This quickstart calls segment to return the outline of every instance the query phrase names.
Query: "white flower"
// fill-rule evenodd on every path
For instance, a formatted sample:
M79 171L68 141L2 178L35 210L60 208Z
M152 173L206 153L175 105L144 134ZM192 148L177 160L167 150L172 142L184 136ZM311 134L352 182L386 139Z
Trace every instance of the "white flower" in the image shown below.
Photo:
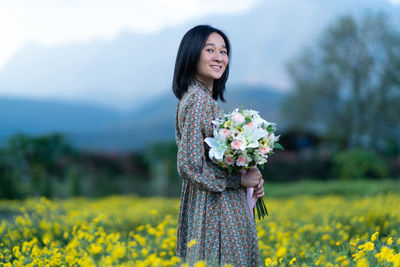
M248 116L253 116L251 117L255 116L258 116L259 112L254 110L248 109L250 110L245 109L247 110L243 110L243 115L247 117Z
M255 161L257 165L265 164L267 162L268 156L269 155L263 155L255 154L254 161Z
M209 151L209 155L210 159L211 159L215 158L216 160L221 161L223 160L223 156L227 148L226 139L226 138L223 134L219 134L219 132L215 130L214 131L214 137L209 137L204 140L209 146L211 148Z
M230 166L235 165L241 167L248 167L251 162L260 165L266 163L268 159L268 155L272 152L275 143L279 140L279 136L275 136L276 124L268 122L260 117L259 113L254 110L236 109L228 114L224 114L222 119L217 119L212 121L214 128L213 137L206 138L205 141L210 148L209 153L209 157L216 163L222 163L226 166ZM252 153L248 154L250 150L256 153ZM259 140L263 140L261 145Z
M212 124L213 124L217 127L218 127L223 123L223 119L215 119L217 120L212 120Z
M244 127L243 125L243 136L246 140L248 142L247 147L251 148L255 148L259 147L259 143L258 140L263 137L267 134L267 132L261 128L259 128L252 126L245 125Z
M269 125L270 125L272 124L263 119L259 116L258 116L256 117L255 117L253 121L254 121L254 122L258 127L262 127L266 129Z

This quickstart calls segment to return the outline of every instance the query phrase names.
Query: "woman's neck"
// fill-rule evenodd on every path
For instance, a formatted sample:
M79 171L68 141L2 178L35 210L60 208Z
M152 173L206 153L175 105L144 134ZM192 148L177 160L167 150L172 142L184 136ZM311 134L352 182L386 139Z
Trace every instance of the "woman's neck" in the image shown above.
M202 83L211 91L212 91L213 87L213 80L211 79L207 81L204 80L195 75L194 78Z

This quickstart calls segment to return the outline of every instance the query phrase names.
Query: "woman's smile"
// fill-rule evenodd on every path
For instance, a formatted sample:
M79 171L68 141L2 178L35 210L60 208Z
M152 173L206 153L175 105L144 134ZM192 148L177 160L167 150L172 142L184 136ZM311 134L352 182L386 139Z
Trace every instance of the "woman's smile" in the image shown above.
M220 65L211 65L211 66L213 69L218 71L222 69L222 66Z
M208 38L201 52L199 60L197 65L197 69L196 78L200 80L207 85L208 88L213 89L213 81L216 79L220 79L224 72L229 61L225 41L220 34L213 32Z

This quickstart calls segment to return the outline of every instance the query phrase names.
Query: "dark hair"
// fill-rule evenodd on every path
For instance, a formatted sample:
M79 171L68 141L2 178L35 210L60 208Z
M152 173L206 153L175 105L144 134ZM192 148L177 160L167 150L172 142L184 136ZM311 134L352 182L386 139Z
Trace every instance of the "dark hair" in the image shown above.
M199 25L189 30L185 35L184 35L180 44L176 59L172 87L175 95L179 100L187 90L190 82L196 73L197 67L201 52L210 34L215 32L219 34L224 40L226 46L228 58L230 55L230 43L226 35L220 30L208 25ZM225 88L225 84L228 78L229 72L229 62L224 72L220 79L214 80L212 91L213 91L212 96L217 101L219 97L224 102L225 100L223 96Z

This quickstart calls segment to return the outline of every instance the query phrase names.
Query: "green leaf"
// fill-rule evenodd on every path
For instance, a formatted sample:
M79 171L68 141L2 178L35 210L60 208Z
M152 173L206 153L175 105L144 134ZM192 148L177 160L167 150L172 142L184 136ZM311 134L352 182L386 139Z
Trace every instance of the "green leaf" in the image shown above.
M282 150L284 150L284 149L279 143L275 143L274 146L274 148Z

